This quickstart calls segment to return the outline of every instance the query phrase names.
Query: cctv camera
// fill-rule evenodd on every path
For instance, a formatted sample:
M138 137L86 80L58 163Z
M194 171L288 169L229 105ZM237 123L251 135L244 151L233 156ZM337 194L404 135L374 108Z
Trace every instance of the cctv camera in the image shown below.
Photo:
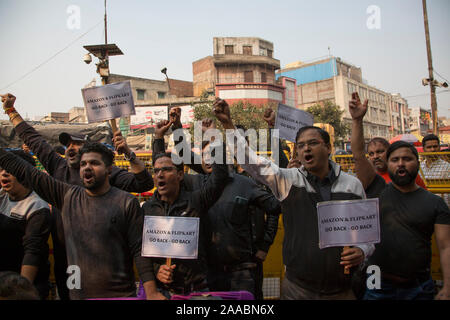
M88 53L84 55L83 60L86 64L90 64L92 62L92 58L90 54Z
M427 86L429 83L429 79L428 78L424 78L423 80L422 78L422 84L423 86Z

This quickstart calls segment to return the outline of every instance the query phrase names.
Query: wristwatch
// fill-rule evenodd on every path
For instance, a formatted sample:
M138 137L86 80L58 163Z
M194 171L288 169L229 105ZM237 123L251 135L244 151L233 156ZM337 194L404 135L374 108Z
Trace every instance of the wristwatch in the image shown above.
M131 152L128 157L125 153L124 155L124 159L128 161L133 162L136 158L136 154L133 152Z

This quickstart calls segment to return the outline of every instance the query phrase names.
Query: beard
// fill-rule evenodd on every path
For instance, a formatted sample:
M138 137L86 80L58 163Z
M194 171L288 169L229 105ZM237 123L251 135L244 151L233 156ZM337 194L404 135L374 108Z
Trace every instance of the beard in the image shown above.
M90 183L86 183L83 179L83 186L90 191L98 189L103 186L103 185L108 177L107 173L103 176L98 177L94 176L93 175L92 180Z
M418 167L417 170L412 172L407 171L409 170L404 169L402 169L406 171L404 176L399 176L398 173L398 169L396 173L392 173L392 172L388 170L388 173L391 179L396 185L401 186L405 186L410 184L414 182L417 176L418 172Z

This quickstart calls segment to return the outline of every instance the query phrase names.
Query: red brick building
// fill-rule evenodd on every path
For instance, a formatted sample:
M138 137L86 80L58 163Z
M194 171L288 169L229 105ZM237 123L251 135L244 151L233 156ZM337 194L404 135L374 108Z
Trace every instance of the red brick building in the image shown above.
M283 79L277 82L275 78L275 70L280 69L280 61L273 57L273 44L260 38L230 37L220 38L214 37L213 42L213 55L193 62L193 86L194 96L199 96L205 91L223 99L230 103L242 100L256 104L264 104L270 102L290 103L295 108L296 95L292 94L292 99L286 99L286 81L290 84L294 79Z

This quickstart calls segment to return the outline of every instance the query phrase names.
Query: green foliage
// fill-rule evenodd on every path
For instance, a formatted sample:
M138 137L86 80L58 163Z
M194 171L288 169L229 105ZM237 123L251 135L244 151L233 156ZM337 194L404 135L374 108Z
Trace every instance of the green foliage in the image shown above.
M267 129L268 127L266 123L263 118L264 110L269 107L276 110L276 104L268 104L260 106L245 102L240 101L233 104L230 107L231 116L235 125L241 125L248 129L252 128L256 130L264 128ZM200 121L205 118L210 118L214 120L217 128L222 131L223 129L220 123L216 118L212 110L212 102L205 99L203 103L199 104L194 107L194 121ZM194 132L192 130L191 134Z
M335 142L338 143L343 141L349 133L350 129L342 120L342 116L344 112L340 107L336 105L329 101L325 101L324 105L318 104L312 106L307 109L307 112L313 115L315 123L327 123L331 125L334 129L335 133Z

